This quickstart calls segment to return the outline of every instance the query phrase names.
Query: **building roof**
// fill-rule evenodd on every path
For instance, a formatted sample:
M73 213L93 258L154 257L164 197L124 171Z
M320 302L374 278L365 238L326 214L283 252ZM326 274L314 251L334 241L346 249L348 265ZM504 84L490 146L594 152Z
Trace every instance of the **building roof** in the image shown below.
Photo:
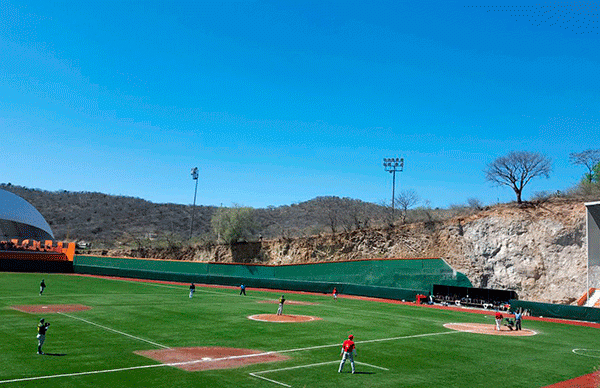
M0 240L16 238L21 239L32 239L39 240L54 239L53 233L49 225L44 218L35 207L22 198L10 192L0 189Z

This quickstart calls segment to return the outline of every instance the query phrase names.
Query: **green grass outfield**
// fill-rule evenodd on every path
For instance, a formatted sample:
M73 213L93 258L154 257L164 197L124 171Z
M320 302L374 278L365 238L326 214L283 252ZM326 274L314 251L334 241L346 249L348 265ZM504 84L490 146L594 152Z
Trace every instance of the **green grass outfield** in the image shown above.
M341 298L335 303L330 295L295 294L285 293L288 300L314 302L316 305L285 305L284 314L314 315L323 320L300 323L271 323L248 320L249 315L276 312L277 305L257 302L278 298L281 292L261 292L248 289L246 297L240 296L238 290L199 286L193 299L188 299L188 286L54 274L0 273L0 387L260 387L346 387L541 387L593 372L597 369L600 359L600 331L594 328L539 321L524 321L524 328L536 331L538 335L527 337L496 336L452 331L442 325L451 322L494 323L491 314L487 315ZM243 348L265 351L284 351L291 359L281 362L257 364L235 369L189 372L159 363L133 353L137 350L151 350L163 347L190 347L213 346ZM61 356L37 355L36 328L40 315L13 310L10 305L81 304L89 306L91 310L43 316L51 324L43 351ZM337 373L341 343L350 333L354 334L358 352L357 374ZM38 286L42 276L48 286L43 296L38 296ZM572 349L587 349L586 356L575 354ZM251 373L271 380L254 377Z

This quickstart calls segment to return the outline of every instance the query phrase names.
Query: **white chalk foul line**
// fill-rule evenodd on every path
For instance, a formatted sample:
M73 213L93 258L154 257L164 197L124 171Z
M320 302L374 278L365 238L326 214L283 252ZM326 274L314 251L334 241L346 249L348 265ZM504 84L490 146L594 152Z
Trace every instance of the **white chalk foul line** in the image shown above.
M252 374L261 374L274 372L279 371L290 370L310 367L324 365L334 363L338 363L341 361L336 360L334 361L324 362L312 364L304 365L289 367L274 369L262 371L251 373Z
M66 374L52 375L6 380L1 380L0 384L25 381L30 381L50 379L64 377L82 376L87 375L106 373L125 371L149 368L186 365L203 362L210 362L233 359L239 358L263 356L278 353L286 353L300 351L311 350L330 347L337 347L341 344L333 344L331 345L325 345L277 351L272 351L255 354L232 356L214 359L209 361L200 359L191 361L163 364L158 364L129 367L115 369L81 372ZM406 339L456 333L461 333L461 331L449 331L447 332L441 332L408 336L362 341L358 341L355 343L363 343L387 341L402 339ZM101 327L103 326L87 321L87 322ZM71 317L76 319L85 320L75 317ZM163 345L156 344L158 347ZM67 314L59 313L67 316ZM254 377L263 378L258 376ZM108 328L106 329L113 330Z
M355 361L356 364L363 365L374 368L382 370L389 371L389 369L387 368L381 367L374 365L357 361Z
M258 375L261 374L279 371L289 370L317 366L329 364L334 363L340 362L336 360L337 361L332 361L305 365L290 367L261 371L248 374L251 376L271 382L280 385L291 388L291 385L286 384L275 380L269 379L263 376Z
M106 330L110 331L129 337L137 340L146 342L156 346L159 347L166 349L171 349L170 347L153 342L145 339L128 334L99 324L92 322L82 318L63 313L59 312L58 314L66 316L70 318L79 320L89 324L97 326Z
M286 384L275 380L269 379L263 376L261 376L255 373L249 373L250 376L267 381L273 383L283 386L291 388L291 385ZM257 373L259 373L258 371Z
M71 373L65 374L51 375L5 380L0 381L1 384L16 382L41 380L65 377L69 377L89 375L124 371L171 366L173 367L193 364L195 363L210 362L244 358L268 355L277 352L265 352L265 353L231 356L206 360L202 359L187 361L162 364L157 364L128 367L104 370Z
M32 381L50 379L64 377L72 377L89 375L107 373L124 371L140 369L149 368L153 368L166 366L168 364L153 364L155 365L150 365L130 367L113 369L82 372L72 373L53 375L41 376L25 378L21 378L9 380L4 380L0 381L0 384L3 384L17 382Z
M280 385L291 388L291 385L286 384L282 382L267 378L263 376L260 376L260 374L289 370L319 366L324 365L331 364L335 363L336 364L340 363L339 359L334 361L324 362L305 365L275 369L249 373L251 376L271 382ZM357 361L355 361L356 364L363 365L374 368L382 370L389 371L389 369Z

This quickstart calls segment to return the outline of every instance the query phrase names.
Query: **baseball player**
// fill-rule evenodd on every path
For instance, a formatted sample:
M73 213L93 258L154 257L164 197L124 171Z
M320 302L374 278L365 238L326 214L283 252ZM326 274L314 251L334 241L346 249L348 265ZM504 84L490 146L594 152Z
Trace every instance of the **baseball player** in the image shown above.
M192 298L195 291L195 286L193 282L192 282L189 288L190 292L189 290L189 296L190 300Z
M334 301L337 301L338 292L336 287L334 287L333 292Z
M518 330L522 330L522 317L523 315L522 308L519 308L518 310L514 312L515 318L515 329Z
M501 330L501 325L503 320L503 316L498 310L495 315L496 330L499 331Z
M40 297L42 295L45 288L46 288L46 283L45 285L44 279L42 279L40 285L40 289L39 293Z
M284 295L281 295L280 299L279 300L279 305L276 316L277 315L282 315L283 306L285 301Z
M348 336L348 339L343 342L341 350L341 354L342 358L341 362L339 366L338 373L341 373L345 363L349 357L352 369L352 374L356 373L355 372L355 368L354 357L356 354L356 349L355 344L353 340L353 336L352 334Z
M244 294L242 295L246 296L246 292L245 290L246 288L244 284L241 284L240 289L240 295Z
M42 347L45 341L45 335L47 330L50 325L50 323L46 323L42 317L37 327L38 335L37 333L38 345L38 349L37 354L41 355L45 354L42 351Z

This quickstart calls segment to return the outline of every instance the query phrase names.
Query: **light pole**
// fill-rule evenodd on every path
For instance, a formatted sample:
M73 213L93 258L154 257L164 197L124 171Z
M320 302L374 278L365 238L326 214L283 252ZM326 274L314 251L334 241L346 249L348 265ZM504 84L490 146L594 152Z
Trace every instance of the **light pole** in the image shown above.
M392 224L394 219L395 187L395 178L396 172L402 172L404 165L404 158L384 158L383 161L384 169L389 172L393 174L392 197Z
M195 210L195 206L197 190L198 182L198 169L199 168L195 167L191 169L191 173L192 179L196 181L195 188L194 199L193 204L191 221L190 232L190 241L192 237L192 235L194 218Z

